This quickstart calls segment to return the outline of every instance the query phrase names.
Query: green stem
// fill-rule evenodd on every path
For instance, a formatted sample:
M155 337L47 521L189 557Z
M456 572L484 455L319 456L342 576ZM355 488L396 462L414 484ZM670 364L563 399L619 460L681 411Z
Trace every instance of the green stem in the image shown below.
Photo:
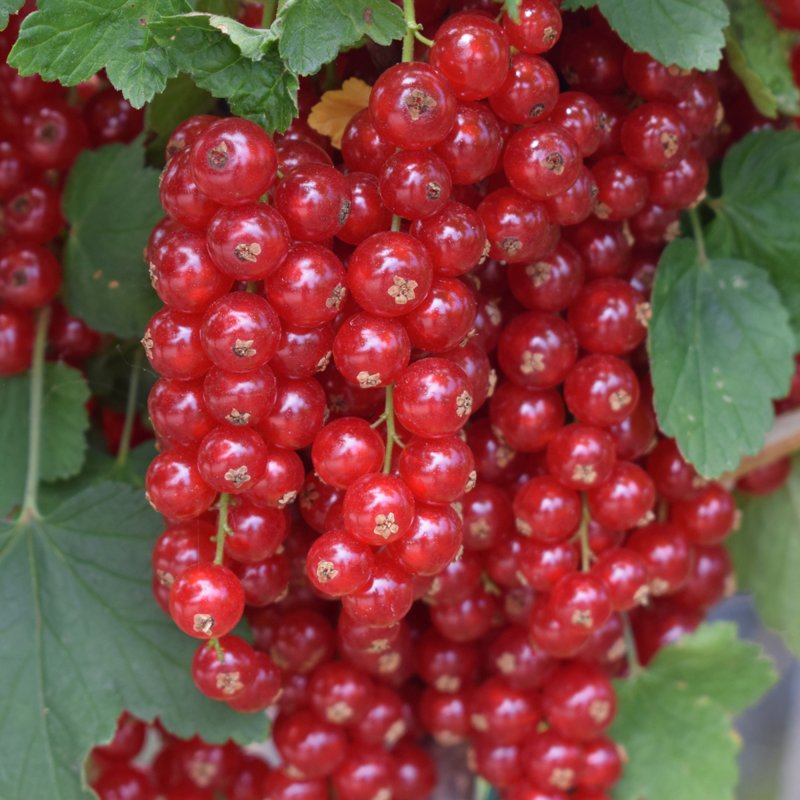
M402 54L402 62L409 62L414 60L414 47L415 35L418 30L418 25L415 15L414 0L404 0L403 7L406 25L406 32L403 39Z
M388 385L385 391L385 409L384 413L386 428L386 445L383 468L383 472L387 475L391 471L393 448L396 441L396 433L395 420L393 406L393 393L394 389L393 385Z
M698 261L702 266L708 263L702 226L700 219L698 210L692 207L688 212L696 245Z
M414 32L415 39L430 48L434 45L434 41L426 37L418 30Z
M218 518L217 531L215 539L216 543L216 549L214 563L220 565L223 563L225 538L230 533L230 529L228 525L228 515L230 495L226 493L222 493L219 498L218 507Z
M37 317L30 378L28 456L26 478L21 512L19 522L27 523L41 518L37 502L40 471L42 420L46 342L51 312L50 307L46 306L37 312Z
M277 0L263 0L262 23L262 28L269 28L271 25L276 15L278 3Z
M136 347L132 361L130 383L129 383L125 417L116 460L117 466L125 466L130 452L132 434L137 412L137 403L139 383L142 370L142 362L144 351L141 347Z
M213 638L208 641L208 645L213 648L220 662L224 662L224 651L220 643L218 638Z
M578 531L578 535L581 548L581 571L588 572L591 566L592 554L589 539L589 531L590 513L585 495L582 500L583 506L581 522Z
M635 640L632 627L628 613L621 613L621 617L623 625L623 634L625 643L629 674L630 677L636 677L644 670L639 660Z
M392 217L390 230L396 232L401 231L402 219L399 215L395 214Z

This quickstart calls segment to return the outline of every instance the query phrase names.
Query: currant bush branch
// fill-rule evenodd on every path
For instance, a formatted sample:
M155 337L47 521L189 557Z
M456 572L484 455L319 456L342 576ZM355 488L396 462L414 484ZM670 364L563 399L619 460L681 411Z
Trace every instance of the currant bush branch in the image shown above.
M126 464L130 452L132 435L137 412L137 404L138 392L142 368L142 360L144 356L144 350L137 347L134 353L130 374L130 379L126 404L125 416L115 464L120 468Z

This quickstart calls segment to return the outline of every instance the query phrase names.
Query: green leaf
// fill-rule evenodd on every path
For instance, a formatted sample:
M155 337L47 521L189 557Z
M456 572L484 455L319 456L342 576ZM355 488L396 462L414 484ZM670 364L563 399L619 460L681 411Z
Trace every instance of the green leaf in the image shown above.
M17 13L22 7L24 3L24 0L0 0L0 31L4 30L8 24L10 16Z
M596 5L614 30L635 50L647 52L664 64L703 70L715 69L719 66L725 41L724 31L729 21L729 12L723 0L606 0L591 2L584 0L568 0L562 4L562 10L574 10Z
M138 337L149 319L159 306L159 300L151 288L143 254L151 229L163 215L159 199L157 170L144 166L141 141L127 145L111 145L95 151L84 151L71 170L64 196L64 212L71 225L64 252L64 300L70 311L83 319L93 328L123 337Z
M170 730L183 737L197 733L214 742L232 737L243 743L266 736L267 724L264 715L242 715L203 697L192 685L189 665L196 642L181 634L155 604L150 591L150 547L162 525L139 491L123 484L107 483L85 489L54 509L42 520L23 526L10 524L0 527L0 601L4 609L0 630L4 643L0 674L5 699L0 716L0 747L3 753L3 768L0 772L0 797L83 800L81 765L91 745L111 738L117 716L123 707L147 721L158 716Z
M174 27L189 27L212 32L219 32L228 38L233 44L237 46L242 55L252 60L258 60L263 56L269 42L275 40L275 33L268 29L253 29L246 26L229 17L204 13L193 12L188 14L164 17L156 25L156 30L166 25L167 29Z
M742 81L756 107L763 115L775 118L780 113L787 115L796 115L800 113L800 93L795 85L788 59L795 39L787 32L780 32L768 12L762 0L727 0L731 14L731 24L726 33L728 60L732 69Z
M216 97L225 98L234 113L254 120L270 131L281 131L287 128L298 111L297 105L298 77L281 61L275 41L268 43L260 60L254 61L242 55L240 50L228 37L218 30L210 31L184 25L176 30L173 37L176 48L175 55L181 71L191 74L196 84Z
M177 74L169 52L156 41L150 29L150 23L163 15L178 14L191 9L184 0L96 0L80 3L67 3L60 0L42 0L37 11L28 16L23 23L18 40L8 60L24 75L39 74L47 80L57 80L66 85L74 85L88 79L104 67L109 79L135 107L140 107L163 89L168 78Z
M774 417L772 399L785 395L794 369L794 342L785 308L765 272L747 262L730 258L712 258L701 265L693 241L679 238L666 248L659 263L652 295L653 313L648 341L655 394L654 402L661 429L677 440L680 450L702 475L714 477L737 466L742 456L758 452Z
M737 640L734 626L723 623L702 627L676 644L663 649L647 669L627 679L615 681L619 711L609 734L626 749L629 758L621 780L614 790L615 800L726 800L732 800L738 776L736 762L738 739L732 726L731 715L753 702L775 682L777 675L757 646Z
M280 54L294 72L304 75L314 74L325 64L334 59L340 51L367 36L379 44L385 45L404 36L406 27L402 10L390 0L285 0L281 5L276 19L272 27L279 42Z
M800 228L797 224L797 210L800 206L800 174L797 169L800 158L800 131L787 129L783 131L763 131L749 135L729 150L723 162L721 173L722 198L712 203L718 218L712 223L707 239L709 249L743 258L767 270L789 311L796 338L796 349L800 349L800 256Z
M795 457L788 482L779 490L767 496L760 497L741 495L737 500L742 513L742 524L738 531L729 538L728 545L734 560L738 582L743 590L752 593L759 614L766 625L781 634L788 647L800 657L800 594L797 590L797 576L800 572L800 457Z
M515 21L519 19L519 7L522 0L503 0L503 10Z
M86 432L90 424L85 405L90 395L87 383L79 371L60 363L46 363L44 369L43 405L41 418L40 479L44 481L62 480L78 473L83 465L86 452ZM3 456L0 460L0 519L22 502L28 463L29 411L31 378L29 374L0 379L0 440L3 444Z
M173 129L181 122L191 116L206 113L213 109L215 101L207 91L197 86L189 75L183 74L169 80L163 92L157 95L146 107L146 129L157 134L156 139L147 145L148 153L163 161L166 143Z

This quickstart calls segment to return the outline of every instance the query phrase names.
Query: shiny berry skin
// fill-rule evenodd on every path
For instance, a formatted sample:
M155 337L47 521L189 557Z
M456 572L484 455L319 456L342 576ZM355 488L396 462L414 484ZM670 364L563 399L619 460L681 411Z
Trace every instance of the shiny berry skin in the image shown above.
M588 355L577 361L566 377L564 385L564 396L568 409L579 421L600 427L608 427L621 422L629 416L636 407L639 397L639 383L633 370L623 361L612 356L598 355Z
M623 67L625 79L632 90L646 100L651 101L672 102L687 88L691 80L691 73L674 65L665 65L647 53L627 50L624 57Z
M544 389L554 387L563 382L573 366L577 357L577 343L574 333L564 320L554 315L528 312L514 318L503 330L498 347L498 361L505 375L516 384L528 388Z
M279 770L274 770L262 785L262 790L270 800L329 800L327 782L322 779L310 781L290 778Z
M269 276L278 266L288 251L290 243L290 232L283 217L273 208L262 203L220 208L211 219L206 236L208 252L220 271L236 280L245 281L261 280Z
M669 519L682 529L690 543L702 545L720 544L734 529L737 521L737 512L733 495L718 483L710 483L695 497L677 502L671 505Z
M470 734L470 727L467 706L467 692L444 693L429 687L423 691L420 698L418 708L420 720L425 729L429 732L438 743L446 746L462 742Z
M305 474L302 462L294 451L277 446L268 445L264 476L244 493L243 497L257 506L265 508L283 508L294 501L304 482Z
M433 760L429 754L419 746L408 740L403 740L391 750L396 767L393 792L394 800L419 800L419 798L429 796L436 784L436 769Z
M611 32L606 32L596 27L588 27L574 30L560 41L556 62L559 71L570 87L595 95L600 94L613 95L624 86L622 67L624 47L621 41Z
M646 337L650 308L643 296L626 281L615 278L593 280L587 284L569 308L568 321L575 332L580 346L588 352L619 356L634 350Z
M607 549L599 555L592 568L592 573L604 584L614 611L626 611L648 602L650 595L650 577L647 562L640 554L629 548L620 548Z
M343 531L331 530L316 539L309 550L306 561L306 569L308 577L314 587L328 597L339 597L350 594L364 586L370 579L371 575L373 552L371 548Z
M547 199L544 204L551 222L563 226L569 226L576 225L589 219L593 214L597 213L597 206L598 186L591 171L586 166L582 166L574 183L566 190Z
M277 553L273 556L251 563L233 562L232 569L241 583L245 594L245 602L248 606L258 608L267 606L277 602L284 598L288 592L290 576L290 565L286 556L282 553Z
M524 53L535 54L546 52L554 47L561 34L563 24L557 3L552 0L522 0L518 8L518 19L516 20L508 14L504 15L502 20L504 29L512 46Z
M670 523L652 523L632 533L626 543L626 547L640 554L647 563L651 593L657 597L674 593L683 587L688 579L691 570L692 554L687 540L681 529Z
M674 166L661 172L653 172L649 176L650 201L669 209L683 209L689 207L702 198L709 176L709 170L707 161L697 149L692 147L682 159Z
M446 137L433 148L435 153L441 158L447 167L454 185L471 185L484 179L493 173L496 168L503 149L503 139L500 127L494 114L483 105L476 103L459 103L456 108L454 125Z
M382 797L392 797L394 764L390 754L380 747L351 746L345 759L332 776L332 785L337 797L346 798L350 800L371 800Z
M391 213L382 201L377 176L364 172L351 172L345 176L350 194L350 210L346 223L336 233L336 237L346 243L356 245L373 234L389 230L391 223Z
M276 378L268 366L246 372L228 372L214 367L206 374L203 384L204 405L216 420L234 425L254 425L269 414L274 405L276 397Z
M432 284L431 289L423 303L402 318L408 333L412 347L433 354L438 354L456 347L472 330L476 315L477 305L474 292L462 282L454 278L435 278Z
M219 426L206 435L199 446L197 456L198 469L206 482L216 491L231 493L241 493L256 483L264 474L267 452L263 439L254 431L245 427Z
M218 270L208 253L205 236L198 232L186 230L169 233L157 248L149 248L151 283L164 304L183 312L194 314L203 313L210 303L226 294L232 285L234 279Z
M731 557L723 545L693 546L694 557L688 579L681 590L673 596L677 602L688 607L706 609L735 592L736 584Z
M535 200L551 197L569 188L578 177L582 158L575 141L569 133L558 126L543 122L525 128L514 134L506 146L503 163L510 185L525 195Z
M399 321L362 312L347 319L337 332L333 344L333 358L336 366L346 380L363 388L391 385L407 366L410 358L410 341L405 328Z
M148 412L157 436L173 445L186 445L197 444L217 424L206 407L203 398L203 384L198 380L192 381L174 380L161 378L153 385L148 398Z
M516 494L513 503L517 531L539 542L556 542L566 539L577 530L581 517L581 502L577 492L562 486L553 478L547 475L531 478Z
M228 522L231 533L226 539L225 554L242 563L256 563L272 556L278 551L288 535L289 529L286 512L275 508L261 508L244 500L238 502L230 508Z
M375 558L368 583L342 598L343 613L350 617L356 622L371 626L390 626L400 621L409 611L413 602L413 586L410 575L386 556L378 554Z
M559 392L554 389L541 390L525 388L505 381L495 392L490 402L490 417L492 424L502 436L503 442L501 447L495 455L500 467L500 461L509 462L513 457L513 451L526 452L535 452L545 447L554 435L564 425L565 413L563 401Z
M169 519L180 520L188 520L198 516L208 509L216 496L216 491L205 482L197 465L197 450L188 446L169 450L156 456L148 467L145 479L148 500L157 511Z
M758 496L770 494L785 485L791 472L791 459L787 457L755 469L747 473L737 481L736 488L749 494Z
M454 502L464 494L474 488L477 477L472 451L457 435L433 439L415 438L406 444L401 453L398 462L399 473L417 500L424 503L445 504Z
M407 313L421 304L430 290L432 279L432 265L424 245L408 234L397 232L385 232L373 235L360 244L352 254L347 268L347 286L352 296L365 311L381 317L396 317Z
M96 146L112 143L129 143L142 131L144 116L143 110L134 108L118 91L110 87L97 93L87 102L83 113L91 139Z
M619 779L623 771L624 751L614 742L606 737L599 737L591 741L582 743L582 763L580 769L580 785L582 790L586 789L598 791L611 788ZM591 796L586 799L591 800Z
M145 723L137 719L126 712L122 712L117 721L117 727L113 738L108 744L92 748L92 757L96 756L105 761L127 761L135 757L142 749L147 731L147 727Z
M468 379L473 400L473 408L480 408L494 390L497 377L486 353L479 345L471 340L475 337L471 334L452 349L438 354L459 366L465 373Z
M591 279L623 276L626 270L630 259L631 244L621 223L606 221L591 217L569 231L569 242L579 253L584 261L587 278Z
M607 156L599 160L592 168L592 177L596 186L595 213L599 218L616 221L625 220L633 216L643 209L647 201L649 190L649 186L646 173L624 156Z
M300 449L311 444L324 423L326 407L325 393L318 381L313 378L304 379L282 379L278 382L276 399L272 413L258 425L260 433L269 444L288 449Z
M399 151L388 158L379 172L381 200L392 213L408 219L420 219L433 215L442 209L448 201L452 188L452 180L445 164L436 154L429 150L419 151Z
M171 159L176 153L185 148L190 147L203 131L207 129L212 123L216 122L219 118L213 115L204 114L200 114L190 117L177 125L173 130L168 140L165 153L167 160Z
M19 245L0 254L0 300L18 308L35 309L48 305L57 294L61 286L62 272L60 263L50 251L36 245Z
M474 681L479 665L479 657L477 649L472 644L451 642L430 629L422 634L416 644L415 659L417 673L424 682L442 692L452 693L460 690Z
M306 241L321 242L334 235L346 222L350 212L350 192L348 183L343 175L331 166L318 164L310 164L295 168L279 181L275 191L275 207L285 219L293 238Z
M331 626L323 616L315 611L300 607L289 611L281 615L277 622L276 628L270 648L270 655L283 671L310 674L321 664L331 659L335 650L334 632Z
M616 701L612 685L599 669L588 665L573 663L561 667L542 690L542 708L545 717L556 732L570 739L581 741L590 740L603 733L613 720L616 712Z
M587 640L586 634L564 627L553 617L546 602L540 602L534 605L530 618L530 634L532 643L551 657L559 659L572 658L581 648ZM549 686L549 681L545 686Z
M393 475L377 474L366 474L349 486L344 496L344 506L343 511L345 528L350 535L366 544L378 547L404 538L409 531L414 514L414 498L403 481Z
M88 133L80 112L62 101L50 100L26 109L22 120L21 141L27 158L30 164L41 170L65 170L71 165L81 150L85 149L88 143Z
M331 422L321 429L313 442L311 456L314 467L322 480L337 488L346 489L359 478L367 474L379 471L382 467L385 448L383 441L377 432L365 420L355 417L343 417Z
M263 711L276 702L281 692L281 671L265 653L256 652L256 673L254 678L236 698L227 701L231 708L242 713L255 713Z
M204 695L214 700L231 700L241 696L245 692L246 688L255 678L257 670L257 661L255 652L250 644L236 636L228 635L220 638L219 644L224 654L220 660L216 649L208 644L199 644L192 661L192 676L196 686Z
M339 259L329 250L317 244L300 242L293 245L286 256L267 281L265 294L270 304L284 322L303 328L312 328L333 320L340 308L345 295L345 271Z
M395 146L405 149L422 149L436 145L446 137L454 123L456 107L456 98L446 79L432 67L418 62L398 64L383 72L374 85L370 95L369 110L373 125L381 137Z
M449 17L437 30L429 56L430 65L443 75L451 86L457 98L463 101L481 100L494 93L502 84L508 70L510 55L508 40L501 27L488 17L481 14L465 12Z
M457 555L462 545L462 523L456 511L445 505L428 505L416 504L415 514L407 535L389 546L385 552L412 575L434 576L440 573Z
M190 150L186 148L178 151L168 162L161 175L160 182L160 198L161 204L170 217L189 229L201 231L205 230L219 207L217 203L201 191L195 181L190 164Z
M150 780L145 772L137 767L121 763L106 768L96 780L92 782L92 788L100 800L155 800L158 796Z
M509 625L500 631L496 637L489 643L486 659L487 667L500 674L509 686L522 690L539 689L552 674L556 666L556 662L533 645L525 628L518 625Z
M9 141L1 141L0 146L0 202L4 201L8 196L12 195L16 188L23 183L29 172L29 168L26 158L17 144Z
M548 122L560 126L569 132L575 141L582 156L587 157L595 153L600 145L606 118L601 106L591 95L581 92L564 92L559 95L554 108L548 116Z
M555 312L566 308L578 295L584 282L584 266L582 258L572 246L562 239L551 254L531 264L511 264L508 268L508 279L510 288L514 296L525 308L535 311Z
M284 378L302 379L311 377L316 373L324 371L331 362L334 337L334 330L332 324L325 324L312 328L300 328L283 324L281 332L281 336L278 350L270 361L270 366L277 375Z
M565 486L578 490L586 489L603 483L609 476L616 459L614 441L612 436L602 429L579 423L575 423L561 429L550 441L547 452L547 465L551 474Z
M588 491L587 496L589 508L593 518L600 524L613 530L619 530L631 528L646 521L655 503L655 488L648 474L638 466L630 462L616 462L610 476L603 484Z
M494 677L488 679L474 689L470 696L469 703L470 722L473 729L478 733L502 745L518 744L535 728L540 716L532 696L510 686L502 678Z
M17 187L16 191L8 198L2 207L6 235L35 243L44 244L55 237L65 224L61 212L61 203L60 194L56 188L41 180L31 180Z
M309 683L310 702L312 707L320 717L336 725L348 725L358 722L369 711L373 692L371 681L365 674L346 662L329 662L320 665L314 672Z
M365 172L373 175L377 175L384 161L395 152L395 146L381 138L372 122L369 109L363 109L351 118L346 127L342 138L341 151L344 162L350 172Z
M582 769L582 748L574 741L562 736L553 730L547 730L535 734L524 743L521 755L527 777L536 785L544 788L565 791L575 788Z
M484 224L477 212L460 203L448 202L440 211L424 219L418 220L412 225L411 234L426 246L435 276L456 277L469 271L483 261L488 244Z
M723 121L724 112L716 84L707 76L700 74L692 77L690 82L681 94L675 105L685 124L694 137L699 138L706 135L719 125Z
M280 336L280 323L276 312L264 298L251 293L238 291L223 296L210 305L203 316L201 334L203 348L213 363L222 369L234 372L245 372L264 366L276 352Z
M461 368L451 362L441 358L431 357L415 362L404 371L395 384L394 405L397 418L404 427L415 435L425 437L445 436L455 433L465 425L472 410L472 397L467 377Z
M514 124L528 124L545 118L555 107L559 94L559 81L555 71L547 61L537 56L518 53L512 57L510 69L504 82L488 100L492 109L503 121Z
M674 167L686 153L690 142L690 134L676 108L664 103L649 102L639 106L629 113L621 128L621 140L624 153L631 162L643 170L658 171Z
M513 531L514 521L513 514L508 496L503 490L493 484L479 482L473 490L466 495L463 502L464 542L466 548L479 551L489 550Z
M653 480L659 495L672 502L696 497L705 485L705 480L699 476L693 466L683 458L678 449L677 443L671 439L660 439L647 458L647 470Z
M332 773L345 757L347 739L343 729L320 718L309 708L289 714L281 713L273 726L273 737L276 749L287 766L292 767L292 776L307 779L321 779Z
M488 255L493 259L508 263L526 263L546 256L555 246L558 236L557 228L550 224L543 204L532 200L511 188L502 188L489 193L479 205L477 210L485 226L490 247Z
M277 156L271 139L259 125L251 121L235 117L218 120L208 126L196 139L190 148L190 163L193 176L200 190L218 204L229 206L256 201L274 182L277 169Z
M241 618L244 608L244 592L238 579L226 566L200 563L189 567L177 576L170 593L170 615L183 632L195 638L208 639L224 636L234 628Z

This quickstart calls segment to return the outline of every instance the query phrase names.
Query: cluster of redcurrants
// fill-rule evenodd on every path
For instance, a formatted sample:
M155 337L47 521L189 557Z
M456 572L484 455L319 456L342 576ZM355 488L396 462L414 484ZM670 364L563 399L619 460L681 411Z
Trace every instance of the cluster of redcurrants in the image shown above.
M602 800L621 772L623 755L604 734L616 712L610 677L626 672L625 627L629 624L642 660L702 620L706 609L731 589L731 566L722 542L736 523L731 492L698 476L670 440L657 438L645 348L649 290L660 250L678 231L679 212L701 200L708 175L707 160L728 142L715 78L670 67L625 47L595 12L562 16L553 0L522 0L519 23L474 11L451 15L436 29L426 62L399 63L379 74L365 108L344 131L339 167L300 120L277 144L246 120L193 117L177 128L169 142L160 198L169 216L154 229L147 251L153 285L166 306L151 319L142 343L160 377L149 399L150 416L162 451L147 472L147 496L170 525L155 544L153 586L158 601L184 632L202 640L191 668L200 691L245 712L278 705L273 739L294 797L323 797L327 779L348 800L395 800L429 792L432 772L398 767L420 727L442 744L470 742L473 768L513 800ZM255 644L230 634L246 612ZM270 800L291 796L272 788Z
M56 83L43 82L38 76L22 77L5 62L24 12L13 17L11 25L0 36L0 376L24 373L30 366L35 335L34 312L53 304L48 334L49 356L76 364L96 352L102 340L81 320L68 314L56 299L61 288L60 237L64 224L61 209L61 194L69 169L82 150L111 142L130 141L142 130L142 113L132 108L115 90L98 79L81 86L73 105L67 89ZM29 3L24 11L29 12L34 4Z

